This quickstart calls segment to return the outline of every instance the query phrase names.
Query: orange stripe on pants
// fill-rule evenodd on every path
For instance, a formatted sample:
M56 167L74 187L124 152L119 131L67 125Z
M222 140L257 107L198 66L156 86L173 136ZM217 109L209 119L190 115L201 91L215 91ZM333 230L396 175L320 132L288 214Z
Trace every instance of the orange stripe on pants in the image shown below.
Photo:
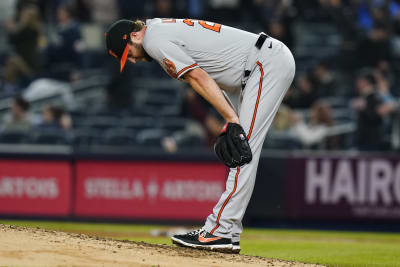
M246 139L250 140L250 139L255 121L258 107L261 94L263 78L264 74L262 64L258 61L256 62L259 67L261 74L260 80L259 82L259 86L257 98L255 106L253 113L251 125ZM220 225L219 221L223 211L225 207L235 192L236 191L238 178L240 171L240 167L241 166L237 167L237 172L235 176L235 180L234 187L232 191L229 195L225 201L218 214L216 225L211 231L210 234L213 234L215 231Z

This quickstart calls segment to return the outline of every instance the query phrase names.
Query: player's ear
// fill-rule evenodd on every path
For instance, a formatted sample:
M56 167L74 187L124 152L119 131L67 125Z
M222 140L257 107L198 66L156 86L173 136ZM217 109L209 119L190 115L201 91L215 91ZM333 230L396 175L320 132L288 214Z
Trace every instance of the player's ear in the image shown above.
M131 32L130 34L130 38L132 42L139 40L140 36L139 37L139 32Z

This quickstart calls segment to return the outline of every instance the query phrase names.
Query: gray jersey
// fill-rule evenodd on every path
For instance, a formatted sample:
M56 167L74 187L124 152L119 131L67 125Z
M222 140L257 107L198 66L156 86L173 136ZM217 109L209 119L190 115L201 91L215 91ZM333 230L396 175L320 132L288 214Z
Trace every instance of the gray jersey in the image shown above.
M144 50L161 65L165 71L175 78L178 79L189 70L200 67L206 71L217 83L223 89L229 91L235 91L240 88L245 64L250 50L254 45L258 37L258 35L223 25L204 21L176 19L152 19L146 21L147 28L143 43Z

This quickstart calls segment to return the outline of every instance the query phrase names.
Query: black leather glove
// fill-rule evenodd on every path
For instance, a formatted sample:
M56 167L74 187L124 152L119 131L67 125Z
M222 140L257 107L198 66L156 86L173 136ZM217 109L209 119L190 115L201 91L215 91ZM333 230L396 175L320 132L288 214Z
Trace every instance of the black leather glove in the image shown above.
M215 152L218 157L224 164L230 168L241 166L248 163L252 160L252 153L245 133L243 129L239 124L233 123L227 123L224 127L221 133L217 138L214 148Z

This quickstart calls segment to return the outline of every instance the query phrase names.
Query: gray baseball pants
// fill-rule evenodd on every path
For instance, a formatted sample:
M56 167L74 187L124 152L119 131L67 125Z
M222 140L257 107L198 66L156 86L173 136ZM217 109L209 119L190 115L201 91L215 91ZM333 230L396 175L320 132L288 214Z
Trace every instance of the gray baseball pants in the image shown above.
M232 242L238 242L243 229L242 220L251 197L254 187L257 171L258 164L263 144L269 128L286 92L290 86L294 77L295 71L295 64L293 56L289 49L281 42L273 38L269 37L265 41L261 49L254 48L250 53L247 61L246 68L251 71L249 76L244 78L245 86L240 96L239 116L240 122L247 135L253 155L252 161L244 166L230 169L226 184L226 189L213 209L213 213L209 215L203 228L207 231L214 235L228 238L232 238Z

